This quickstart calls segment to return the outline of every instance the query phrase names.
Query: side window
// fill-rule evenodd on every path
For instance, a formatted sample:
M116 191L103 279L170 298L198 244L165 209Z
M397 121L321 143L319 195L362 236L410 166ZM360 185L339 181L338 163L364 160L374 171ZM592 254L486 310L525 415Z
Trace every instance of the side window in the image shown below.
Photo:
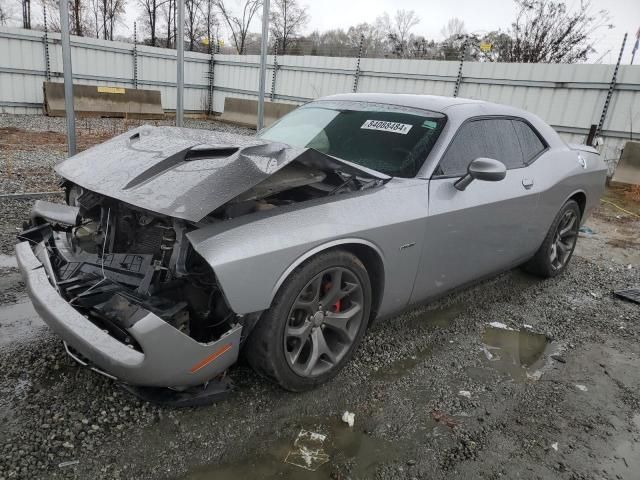
M524 155L524 162L527 164L544 150L545 150L546 146L539 137L527 123L519 120L513 120L512 122L514 127Z
M450 176L464 175L470 162L480 157L492 158L503 162L508 169L520 168L524 166L524 161L517 135L510 119L483 119L467 122L461 126L441 161L438 174Z
M524 161L521 148L514 128L510 119L496 119L494 120L484 120L482 121L487 143L486 157L501 161L509 169L515 169L524 167Z
M464 175L470 162L479 157L485 156L486 148L486 143L481 121L471 121L462 125L456 134L451 144L445 153L440 163L440 169L439 173L443 175Z

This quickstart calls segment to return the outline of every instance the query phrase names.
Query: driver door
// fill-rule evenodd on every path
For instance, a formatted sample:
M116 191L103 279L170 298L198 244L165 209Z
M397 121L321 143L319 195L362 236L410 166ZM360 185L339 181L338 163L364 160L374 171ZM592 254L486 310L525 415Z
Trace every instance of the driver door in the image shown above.
M428 299L467 283L514 266L534 253L538 247L533 222L539 194L531 170L525 165L522 150L511 119L485 117L465 122L459 129L444 155L436 172L429 183L429 208L423 250L412 297L412 303ZM453 183L466 173L468 164L479 157L492 158L503 162L507 168L506 178L495 182L475 180L463 191L456 190Z

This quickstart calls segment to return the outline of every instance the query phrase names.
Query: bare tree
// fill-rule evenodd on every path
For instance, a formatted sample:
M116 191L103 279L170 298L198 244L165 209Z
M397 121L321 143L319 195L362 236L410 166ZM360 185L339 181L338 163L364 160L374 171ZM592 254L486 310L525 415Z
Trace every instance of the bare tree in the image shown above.
M83 21L83 17L85 13L84 5L82 0L70 0L69 2L71 18L71 22L70 29L72 34L79 36L84 36L85 30L85 25Z
M370 24L365 22L348 28L347 34L349 39L349 44L354 48L359 48L361 38L363 38L363 56L380 56L384 54L386 42L386 32L380 29L378 25L374 24Z
M84 36L88 33L92 35L96 28L94 24L94 19L92 18L93 12L88 10L93 6L85 4L85 0L68 0L70 21L69 25L70 35ZM59 4L58 0L42 0L43 5L46 4L47 12L47 26L49 31L60 32L60 27Z
M381 30L385 31L388 39L391 44L391 49L394 54L401 57L406 56L409 48L409 41L412 28L419 24L420 19L413 10L397 10L392 20L387 12L377 19L376 23Z
M456 39L466 34L465 22L456 17L455 17L448 20L447 24L441 29L441 33L445 40L450 39Z
M95 38L100 38L102 30L101 23L101 5L102 0L90 0L89 6L91 11L90 10L91 20L91 30L92 36L95 36Z
M158 18L161 11L161 7L165 4L167 0L137 0L138 4L142 10L141 20L149 33L149 44L152 46L157 46L157 34Z
M589 54L595 51L594 46L593 34L597 29L608 26L609 16L606 9L593 13L591 0L582 0L579 7L573 11L569 11L565 3L561 1L551 0L514 0L520 9L510 31L511 39L502 61L533 63L573 63L586 60Z
M302 30L308 23L310 19L307 10L307 6L300 6L297 0L274 0L270 16L271 30L272 35L281 41L282 54L286 54L287 49L290 45L291 41L300 35Z
M203 0L201 4L201 12L205 33L208 44L212 50L215 50L211 42L214 40L217 46L218 40L219 22L214 10L215 4L215 0Z
M0 25L2 26L7 25L7 22L11 19L12 15L10 9L8 5L6 5L4 1L0 1Z
M116 24L121 20L125 13L125 0L101 0L101 8L100 10L102 17L103 38L109 40L114 40L114 29Z
M238 54L244 54L247 36L251 22L262 5L262 0L240 0L241 4L240 11L242 13L236 14L225 4L225 0L215 0L215 4L228 27L231 33L232 40Z
M172 40L174 37L174 25L176 13L176 0L167 0L162 9L162 16L166 26L166 38L165 45L168 49L172 47Z
M189 39L189 50L193 51L198 39L202 34L203 27L202 22L201 11L203 0L185 0L185 27L187 35Z

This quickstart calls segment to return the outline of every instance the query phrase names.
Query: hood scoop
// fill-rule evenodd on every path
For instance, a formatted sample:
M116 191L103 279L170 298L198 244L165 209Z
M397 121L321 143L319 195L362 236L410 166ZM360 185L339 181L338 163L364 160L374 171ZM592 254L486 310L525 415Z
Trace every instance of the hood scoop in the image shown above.
M123 191L143 185L149 181L186 162L197 160L226 158L240 151L239 147L225 146L199 145L187 148L159 161L129 181L123 188Z

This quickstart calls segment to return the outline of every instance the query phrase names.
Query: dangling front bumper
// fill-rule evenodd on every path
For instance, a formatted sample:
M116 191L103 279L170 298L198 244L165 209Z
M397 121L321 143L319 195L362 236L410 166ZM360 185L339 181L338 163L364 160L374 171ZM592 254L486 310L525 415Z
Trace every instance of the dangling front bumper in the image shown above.
M136 349L120 341L93 323L65 300L56 289L56 280L45 243L41 242L33 246L27 241L16 244L16 257L30 297L36 310L42 318L62 339L74 351L80 354L87 363L121 382L137 386L162 387L187 387L203 384L222 373L238 359L242 326L236 325L214 342L200 343L172 326L153 313L139 307L126 323L130 325L126 330L141 348Z

